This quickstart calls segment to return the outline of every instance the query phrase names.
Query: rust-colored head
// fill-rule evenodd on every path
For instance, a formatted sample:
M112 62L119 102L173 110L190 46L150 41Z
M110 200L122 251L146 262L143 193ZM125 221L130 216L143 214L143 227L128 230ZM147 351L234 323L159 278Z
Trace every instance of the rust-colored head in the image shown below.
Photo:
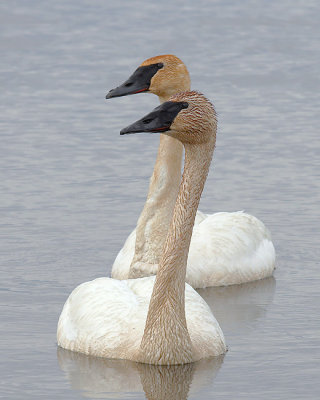
M160 56L153 57L146 60L140 65L141 67L156 64L163 64L163 67L158 70L151 80L151 83L149 87L149 92L159 96L160 100L165 101L171 96L179 92L190 90L190 85L191 85L189 73L184 63L177 57L173 55L158 55Z
M187 69L183 62L177 57L173 55L161 55L145 60L127 80L122 84L114 89L110 90L106 97L107 99L145 92L150 92L156 94L162 102L166 101L172 95L178 92L190 90L190 77Z

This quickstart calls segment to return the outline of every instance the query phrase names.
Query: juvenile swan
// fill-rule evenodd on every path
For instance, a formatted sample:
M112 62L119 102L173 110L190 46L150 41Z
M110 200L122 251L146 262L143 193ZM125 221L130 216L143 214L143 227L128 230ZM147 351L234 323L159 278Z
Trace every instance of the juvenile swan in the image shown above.
M185 281L187 258L196 212L209 168L215 144L216 132L216 121L215 112L210 102L202 95L196 92L185 92L174 96L140 120L122 130L121 134L141 132L163 132L181 141L185 148L185 163L183 175L164 249L159 265L157 276L138 279L120 281L110 278L101 278L80 285L72 292L65 304L58 323L57 339L60 346L66 349L96 356L126 359L145 363L170 365L187 363L222 354L226 351L224 335L206 303Z
M194 288L238 284L264 278L272 275L275 265L275 252L270 233L261 221L251 215L241 212L223 212L207 215L198 211L193 232L189 253L186 280ZM136 229L131 233L117 257L112 267L112 277L119 279L133 278L147 276L157 273L158 267L176 199L181 178L181 166L183 147L179 141L172 137L165 135L160 135L160 143L157 158L151 179L147 199L138 221ZM171 95L186 90L190 90L190 79L188 71L184 63L174 55L163 55L147 59L124 84L110 91L106 97L110 98L143 92L150 92L157 95L161 103L168 100Z

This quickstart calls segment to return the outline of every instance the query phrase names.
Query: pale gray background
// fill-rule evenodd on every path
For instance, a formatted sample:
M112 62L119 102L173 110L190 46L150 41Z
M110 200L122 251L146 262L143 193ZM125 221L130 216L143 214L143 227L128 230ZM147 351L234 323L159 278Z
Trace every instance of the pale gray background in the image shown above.
M225 333L229 348L221 368L204 366L205 379L194 374L189 399L316 399L319 395L319 207L320 193L319 70L320 8L318 0L250 1L133 1L66 0L45 1L3 0L0 4L1 95L0 114L1 138L0 148L1 232L1 394L7 399L77 399L82 397L145 398L137 372L129 383L126 374L130 369L119 362L107 368L96 360L79 361L72 355L57 353L55 337L57 320L64 302L73 288L80 283L110 273L113 260L136 221L144 202L158 144L156 135L119 136L120 129L150 111L158 102L155 96L146 94L105 101L106 92L127 78L144 59L158 54L173 53L182 58L190 70L193 87L205 93L215 104L219 118L219 132L214 160L200 206L204 212L244 210L262 219L271 231L277 252L277 269L273 280L236 289L201 292L211 305Z

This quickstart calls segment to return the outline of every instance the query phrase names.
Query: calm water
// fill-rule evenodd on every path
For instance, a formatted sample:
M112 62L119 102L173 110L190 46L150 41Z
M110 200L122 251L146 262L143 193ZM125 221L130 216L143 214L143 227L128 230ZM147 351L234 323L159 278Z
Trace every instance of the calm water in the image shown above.
M319 207L320 195L319 96L320 82L319 67L320 7L318 1L178 1L174 2L74 0L38 1L11 0L0 3L1 95L0 113L1 135L0 157L1 223L1 395L7 399L151 398L172 399L314 399L319 397L319 287ZM55 336L57 321L63 304L72 289L80 283L110 273L113 260L135 223L143 205L159 139L152 135L119 136L120 129L150 111L158 102L153 95L142 95L105 101L106 91L123 81L146 57L173 52L185 61L191 73L192 85L213 100L219 115L219 134L214 160L200 206L204 212L244 210L262 219L271 230L277 253L277 268L274 278L238 287L201 290L223 328L229 347L226 357L181 367L165 368L142 366L131 362L94 359L57 349Z

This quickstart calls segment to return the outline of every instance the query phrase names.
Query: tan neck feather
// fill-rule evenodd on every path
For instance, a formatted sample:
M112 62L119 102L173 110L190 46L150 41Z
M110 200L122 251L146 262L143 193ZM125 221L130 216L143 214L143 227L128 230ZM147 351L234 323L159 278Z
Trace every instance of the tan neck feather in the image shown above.
M173 210L177 196L181 179L181 167L183 152L183 146L180 141L168 136L161 134L159 147L156 161L150 183L146 202L137 224L136 233L135 253L130 266L129 274L129 278L136 278L155 274L162 254L165 240L169 227L172 218ZM165 71L159 71L159 74L152 78L150 90L159 97L160 103L167 101L172 95L180 91L185 91L190 90L190 77L187 69L181 60L174 56L170 55L166 55L146 60L147 63L160 62L168 62Z
M130 267L129 278L136 278L154 274L160 259L168 230L172 216L174 206L177 196L181 179L181 167L183 151L183 145L177 139L161 134L157 157L150 183L146 202L137 224L136 233L135 253ZM166 101L167 97L160 100Z
M185 145L185 164L183 176L175 206L172 220L165 244L163 256L161 259L149 307L145 329L140 348L140 358L142 362L158 364L179 364L193 361L193 351L185 317L185 280L188 252L196 213L206 178L208 173L214 146L214 141L199 145Z

